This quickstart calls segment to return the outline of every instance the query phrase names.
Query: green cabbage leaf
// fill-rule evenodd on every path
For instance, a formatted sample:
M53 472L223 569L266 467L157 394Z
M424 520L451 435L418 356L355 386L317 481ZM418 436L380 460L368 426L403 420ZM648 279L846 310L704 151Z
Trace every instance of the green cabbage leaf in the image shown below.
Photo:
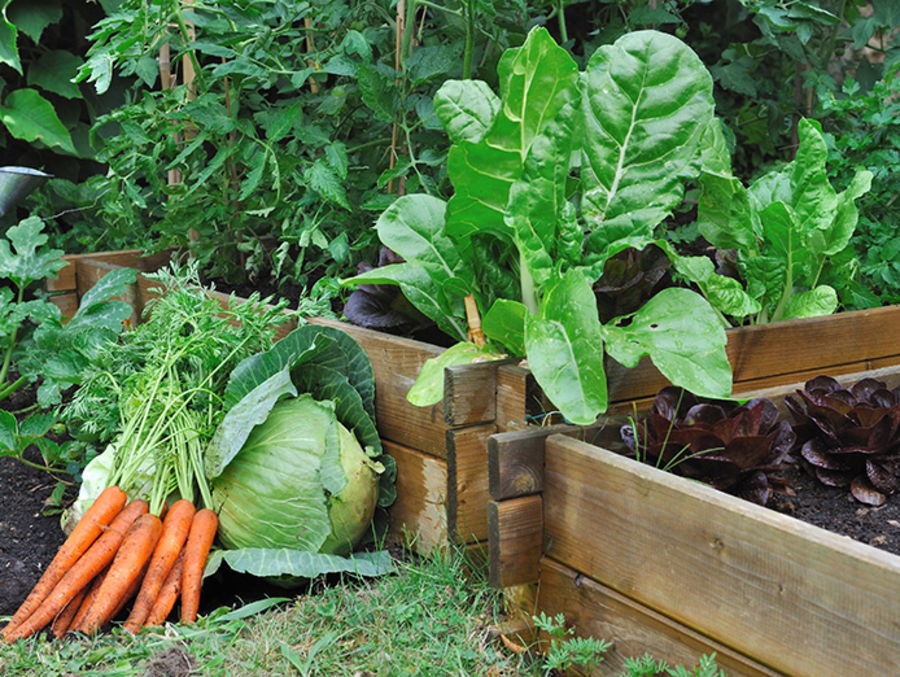
M374 575L389 572L391 559L369 553L350 553L377 530L377 509L387 507L395 499L393 459L383 455L374 419L374 379L368 358L351 336L330 326L302 325L265 352L248 357L234 369L225 392L226 413L207 450L204 464L220 519L219 538L224 547L210 561L206 573L216 571L223 561L234 570L268 578L287 587L312 576L337 571Z

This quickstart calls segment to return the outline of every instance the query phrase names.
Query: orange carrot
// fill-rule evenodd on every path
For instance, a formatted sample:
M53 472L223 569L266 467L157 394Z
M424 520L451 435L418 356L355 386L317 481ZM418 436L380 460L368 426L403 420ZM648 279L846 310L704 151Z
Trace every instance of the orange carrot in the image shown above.
M148 569L149 561L141 568L140 573L135 577L133 582L129 586L125 593L120 598L110 616L110 620L115 619L125 606L138 592Z
M29 636L42 629L83 589L116 557L124 536L136 520L148 512L149 504L141 499L135 499L125 506L104 532L65 574L50 593L32 614L3 637L7 643ZM74 630L74 625L69 627Z
M68 631L71 632L77 631L83 621L85 615L96 597L97 592L104 579L109 568L108 564L93 580L87 589L87 592L78 609L75 616L69 626Z
M161 588L144 622L144 627L162 625L171 612L180 593L183 575L184 549L182 549Z
M157 515L145 513L137 519L126 534L101 585L94 600L81 623L76 629L87 634L92 634L113 617L118 603L127 593L130 587L141 574L144 566L149 560L162 531L162 523Z
M204 570L208 554L214 540L218 525L218 519L215 511L204 507L195 513L188 539L185 545L184 565L181 594L181 609L180 618L182 622L189 623L195 622L199 608L200 595Z
M163 531L154 551L148 570L124 627L132 633L136 633L144 623L168 575L180 553L188 536L196 509L193 503L186 499L180 499L171 506L163 522Z
M61 638L68 630L81 604L87 593L90 586L86 586L72 599L56 617L53 621L51 628L53 635L57 638Z
M2 635L4 639L19 625L32 615L74 564L100 536L103 529L122 511L127 499L125 492L117 486L109 486L102 492L84 514L58 551L40 579L3 630Z

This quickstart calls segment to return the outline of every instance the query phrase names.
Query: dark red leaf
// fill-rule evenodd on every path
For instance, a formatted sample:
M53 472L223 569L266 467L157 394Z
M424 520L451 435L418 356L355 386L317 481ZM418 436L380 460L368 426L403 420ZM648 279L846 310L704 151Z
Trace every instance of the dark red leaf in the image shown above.
M858 477L853 479L850 489L852 494L856 500L868 505L877 506L883 505L887 499L885 495L874 488L867 483L864 478Z

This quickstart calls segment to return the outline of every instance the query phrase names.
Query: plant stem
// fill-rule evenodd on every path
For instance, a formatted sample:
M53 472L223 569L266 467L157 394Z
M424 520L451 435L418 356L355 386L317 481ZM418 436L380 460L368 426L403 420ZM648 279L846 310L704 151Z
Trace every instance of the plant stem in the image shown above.
M560 43L564 44L568 41L568 37L565 16L565 0L558 0L557 9L557 18L560 35Z
M472 76L472 70L473 50L475 27L475 18L476 12L474 0L467 0L464 4L466 11L466 19L465 42L463 61L462 74L462 79L470 79Z
M534 282L523 255L520 252L520 285L522 298L522 302L533 316L538 314L538 304Z
M17 344L19 327L17 325L10 334L9 341L5 353L2 365L0 368L0 383L5 383L10 369L13 352ZM16 302L16 306L21 306L24 300L24 286L18 286ZM3 391L1 399L12 392L22 384L18 384L8 392Z

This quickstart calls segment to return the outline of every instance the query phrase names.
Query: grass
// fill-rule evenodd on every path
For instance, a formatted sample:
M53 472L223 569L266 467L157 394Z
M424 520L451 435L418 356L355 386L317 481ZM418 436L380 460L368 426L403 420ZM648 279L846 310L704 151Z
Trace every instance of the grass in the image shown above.
M0 644L0 674L12 677L82 677L95 675L130 677L245 676L351 676L355 677L448 676L472 676L551 675L556 667L571 666L581 659L600 661L603 642L585 644L560 642L547 657L510 651L495 639L491 627L502 620L502 596L469 568L462 555L450 552L431 559L398 559L396 573L377 579L346 579L313 585L309 593L290 598L266 599L232 610L223 607L198 620L195 625L167 624L164 628L146 629L134 637L118 626L91 638L80 636L52 641L46 634L10 645ZM655 663L647 656L640 669L638 663L626 673L633 676L660 674L715 675L719 673L700 671L667 672L665 664ZM566 641L568 630L554 629L552 619L542 618L545 629Z
M42 677L77 675L132 676L139 675L387 675L501 675L532 674L526 658L509 652L491 638L490 627L501 615L501 597L481 580L466 577L463 557L450 554L427 560L397 561L397 573L377 579L347 579L336 583L315 585L313 592L276 603L267 599L234 610L218 609L192 626L169 624L163 628L144 630L135 638L118 627L91 638L81 636L59 641L42 636L0 647L0 674Z

